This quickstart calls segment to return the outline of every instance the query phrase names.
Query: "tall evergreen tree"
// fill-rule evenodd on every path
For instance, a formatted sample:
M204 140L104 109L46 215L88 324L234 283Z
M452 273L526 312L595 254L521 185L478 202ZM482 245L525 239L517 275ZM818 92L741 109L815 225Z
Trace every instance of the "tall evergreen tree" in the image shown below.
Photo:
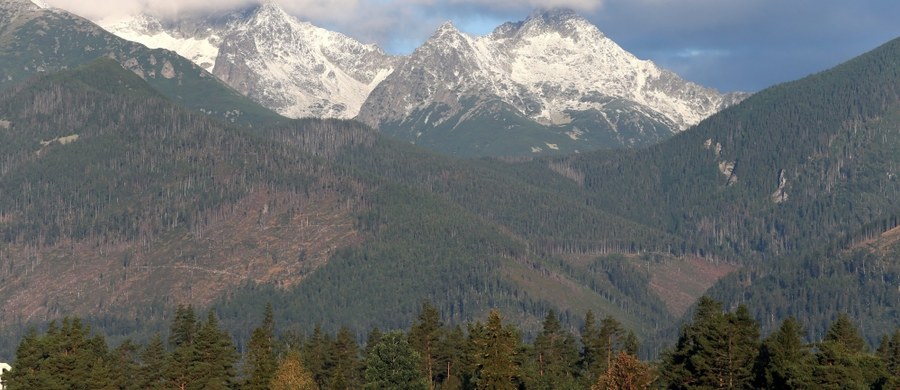
M319 323L314 327L313 334L309 338L304 346L304 365L311 373L316 384L320 388L327 388L329 377L332 343L330 336L323 331Z
M892 383L900 385L900 328L896 328L891 336L891 337L884 336L877 352L877 356L881 359L892 379Z
M140 354L140 365L138 369L136 383L138 389L157 390L161 390L166 388L164 381L164 371L166 367L168 359L168 355L160 335L156 334L143 349Z
M341 327L336 336L330 352L330 376L328 386L331 389L356 389L360 387L363 368L359 358L359 348L354 335L347 327Z
M436 369L439 345L443 335L443 326L440 319L440 314L436 308L426 301L422 303L422 307L418 317L411 329L409 335L409 344L421 355L421 369L424 377L428 379L429 389L434 389L436 378L438 374Z
M578 352L574 337L571 333L563 329L555 312L551 310L545 318L542 331L534 340L533 359L538 368L538 386L542 388L563 388L575 386L576 371L578 360Z
M247 345L247 352L244 369L246 379L243 386L244 389L253 390L263 390L268 388L271 381L277 368L277 360L275 346L275 330L273 309L271 303L266 305L262 323L260 326L253 330L251 337Z
M720 303L703 296L699 301L693 322L684 326L681 331L675 347L664 359L663 374L668 383L669 388L678 389L698 387L725 388L746 388L753 382L752 365L758 351L758 325L750 317L746 308L741 307L734 313L723 313Z
M425 390L429 385L426 375L421 372L421 358L418 352L413 349L407 340L407 336L402 331L393 331L384 335L368 356L366 360L365 377L365 388L372 389Z
M172 323L170 329L169 339L168 339L170 347L175 348L185 344L192 344L195 335L198 329L196 315L192 306L179 305L176 309L175 315Z
M756 373L755 386L759 388L775 389L796 388L810 388L813 384L812 376L813 358L809 346L803 342L803 331L798 321L792 316L784 320L779 328L765 339L761 345L754 369Z
M888 381L889 373L880 359L867 353L867 345L860 335L857 328L846 314L840 314L832 324L822 342L818 344L815 356L817 363L813 371L813 376L817 387L830 388L858 389L883 387Z
M475 370L473 381L477 389L490 389L495 390L516 389L520 380L520 368L516 362L516 358L519 351L519 334L513 327L504 325L501 313L496 310L491 310L487 321L484 325L477 323L470 328L470 341L473 346Z
M209 310L206 321L202 325L197 333L195 341L198 360L191 363L196 365L199 376L194 379L206 389L225 389L230 388L234 385L236 376L235 366L238 356L230 335L220 328L217 318L213 312Z

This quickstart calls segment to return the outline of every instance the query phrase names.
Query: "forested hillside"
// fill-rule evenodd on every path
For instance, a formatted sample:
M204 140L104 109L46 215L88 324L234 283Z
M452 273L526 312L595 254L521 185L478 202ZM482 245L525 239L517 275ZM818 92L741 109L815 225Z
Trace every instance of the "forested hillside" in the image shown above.
M167 309L176 303L216 304L230 329L248 331L245 311L268 299L286 308L283 320L302 330L317 323L346 325L360 334L373 325L393 328L411 320L422 298L431 299L450 322L461 323L498 307L508 311L529 332L535 331L548 310L557 310L571 327L586 310L615 315L641 336L650 336L660 324L670 323L675 313L648 287L652 274L643 270L640 255L678 244L678 238L584 205L582 188L546 169L533 172L560 189L529 184L509 173L512 165L495 161L464 161L434 155L379 136L356 122L306 120L252 130L228 127L206 115L178 108L138 77L105 58L80 69L42 77L5 92L0 101L2 166L0 208L3 244L0 250L4 329L15 334L29 324L76 312L111 334L131 334L143 340L167 321ZM625 252L629 257L600 255Z
M900 104L900 40L895 40L829 71L761 91L737 106L725 110L671 140L641 151L585 154L555 161L571 170L592 194L591 205L689 239L696 251L711 252L717 256L744 260L781 254L797 254L830 243L838 244L861 234L865 228L894 218L900 209L896 173L900 157L894 152L900 144L897 115Z

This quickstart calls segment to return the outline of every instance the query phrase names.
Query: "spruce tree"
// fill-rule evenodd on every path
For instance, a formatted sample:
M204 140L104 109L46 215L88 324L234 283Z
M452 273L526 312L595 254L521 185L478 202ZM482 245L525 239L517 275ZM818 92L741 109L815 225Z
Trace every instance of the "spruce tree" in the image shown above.
M275 341L274 318L273 309L271 304L267 304L265 310L262 324L253 331L250 339L247 345L247 352L244 369L246 379L243 386L244 389L253 390L263 390L268 388L271 381L277 368L277 363L275 347Z
M500 312L492 309L484 326L477 322L470 330L470 341L473 347L475 369L473 381L477 389L492 389L497 390L516 389L520 380L520 369L516 362L517 354L519 350L519 334L513 327L504 325Z
M428 379L429 389L434 389L437 372L436 366L438 363L437 359L439 344L443 336L443 326L440 319L440 314L436 308L428 302L424 301L418 317L409 333L409 343L418 353L421 357L421 370L424 377Z
M427 378L421 371L421 358L418 352L413 349L407 340L407 336L402 331L393 331L384 335L377 345L373 347L366 360L365 377L365 388L372 389L422 390L428 389L429 385Z
M563 329L555 312L551 310L545 318L542 331L535 339L533 349L533 359L538 368L539 386L543 388L558 388L575 386L575 372L578 361L578 352L574 337L571 333Z
M194 378L207 389L225 389L233 386L236 379L235 366L238 356L229 334L220 328L217 318L213 312L209 310L206 321L197 332L195 342L199 360L194 362L197 367L198 377Z
M803 342L803 331L798 321L792 316L784 320L779 328L763 341L754 367L756 378L754 383L757 388L775 389L794 388L808 388L812 386L812 380L813 358L809 346Z
M758 326L745 308L741 307L734 313L725 314L722 310L721 304L707 297L701 297L692 323L686 325L682 328L674 350L665 355L662 374L668 383L668 388L681 389L700 387L725 388L742 388L750 386L753 378L752 371L753 362L758 352Z
M359 388L361 383L362 365L359 359L359 348L353 333L346 327L341 327L337 334L330 350L330 376L328 384L328 388L333 389L355 389Z
M136 382L138 388L150 390L161 390L166 388L164 381L164 371L167 365L168 355L160 335L156 334L143 349L140 354L140 365L137 371L137 377Z

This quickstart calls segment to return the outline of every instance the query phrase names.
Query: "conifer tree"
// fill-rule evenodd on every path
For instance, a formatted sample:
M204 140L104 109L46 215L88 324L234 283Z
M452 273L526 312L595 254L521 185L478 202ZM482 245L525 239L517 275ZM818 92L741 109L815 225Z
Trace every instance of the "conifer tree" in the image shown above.
M363 351L363 358L366 359L371 352L372 348L374 348L380 341L383 336L383 334L379 327L374 326L367 335L365 347Z
M267 389L272 379L277 368L277 363L275 347L275 341L274 318L273 309L271 304L267 304L265 310L262 324L253 331L250 339L247 345L248 348L244 370L246 377L243 388L253 390L262 390Z
M885 334L878 349L877 355L882 361L886 369L892 378L893 383L900 385L900 328L896 328L889 339Z
M867 345L860 335L857 328L846 314L840 314L830 327L823 341L819 343L815 357L817 363L813 371L813 377L817 386L827 388L859 388L882 387L888 380L889 373L880 359L867 353Z
M111 386L117 389L125 389L138 388L136 387L138 369L136 361L136 356L140 346L134 343L129 339L127 339L109 353L109 362L110 380Z
M424 377L428 379L429 389L434 389L437 374L436 369L439 345L442 338L443 328L437 308L426 301L424 301L419 315L412 327L409 334L409 344L421 355L421 370Z
M803 331L798 321L792 316L784 320L779 328L763 341L754 369L756 373L755 386L759 388L774 389L797 388L808 388L812 386L812 377L813 361L809 346L803 342Z
M220 328L217 318L213 312L209 310L206 322L202 325L197 333L195 342L199 360L192 363L197 366L198 377L194 378L207 389L224 389L232 387L235 381L235 363L238 357L230 335Z
M373 347L366 360L365 377L365 388L372 389L423 390L429 387L427 379L420 369L421 365L421 357L410 345L405 334L400 331L393 331L384 335L377 345Z
M320 388L326 388L329 379L330 359L332 344L331 337L322 330L321 325L317 324L314 328L313 333L304 346L304 354L302 355L304 360L304 365L311 373L316 384Z
M578 361L578 352L574 337L571 333L563 329L555 312L551 310L545 318L542 331L534 340L533 359L538 368L539 386L543 388L557 388L574 386L575 380L575 371Z
M682 328L674 350L664 358L663 374L668 383L669 388L682 389L697 387L728 388L746 388L753 382L752 368L758 349L758 325L750 317L746 308L741 307L734 313L723 313L720 303L706 297L701 297L692 323L686 325Z
M463 382L468 378L467 373L471 371L467 369L467 362L471 360L466 353L466 337L464 332L458 324L453 329L446 333L446 337L442 340L440 350L439 348L440 355L438 361L441 362L439 381L442 389L458 389L462 388Z
M333 389L356 389L360 387L362 370L363 368L359 359L359 348L353 333L346 327L341 327L336 336L330 352L331 367L328 388Z
M179 305L176 309L175 315L170 330L169 339L168 339L170 347L177 348L182 345L192 343L197 330L197 325L196 314L191 306Z
M473 346L475 370L473 381L477 389L492 389L497 390L516 389L520 380L520 373L516 360L519 349L519 334L513 327L504 325L500 312L496 310L491 310L487 321L484 325L477 323L470 328L470 342Z
M141 363L137 372L137 387L141 389L154 390L161 390L166 388L163 378L168 358L161 336L157 333L140 353L140 359Z

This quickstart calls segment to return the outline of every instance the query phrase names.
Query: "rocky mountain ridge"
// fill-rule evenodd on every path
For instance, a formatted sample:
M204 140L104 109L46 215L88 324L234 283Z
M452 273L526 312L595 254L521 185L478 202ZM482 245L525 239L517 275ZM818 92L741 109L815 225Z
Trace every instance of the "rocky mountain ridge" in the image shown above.
M154 47L166 47L196 62L227 83L267 107L289 117L356 118L394 136L456 154L468 154L467 148L478 154L516 154L547 151L571 152L611 147L629 147L655 143L746 97L743 93L726 94L685 81L678 76L624 50L584 18L569 10L536 11L524 21L505 23L486 36L473 37L446 23L408 57L390 57L375 45L365 45L349 37L298 20L268 0L248 9L214 16L166 22L145 15L118 22L100 22L118 36ZM521 145L501 150L484 140L486 136L498 139L522 138Z
M316 117L349 119L355 117L369 92L392 71L396 59L387 55L376 46L363 44L342 34L323 29L290 16L273 2L268 1L251 8L218 15L209 15L173 21L165 21L149 15L138 15L128 19L99 21L106 29L123 38L135 41L151 47L165 48L175 51L206 69L239 91L260 103L288 117Z

